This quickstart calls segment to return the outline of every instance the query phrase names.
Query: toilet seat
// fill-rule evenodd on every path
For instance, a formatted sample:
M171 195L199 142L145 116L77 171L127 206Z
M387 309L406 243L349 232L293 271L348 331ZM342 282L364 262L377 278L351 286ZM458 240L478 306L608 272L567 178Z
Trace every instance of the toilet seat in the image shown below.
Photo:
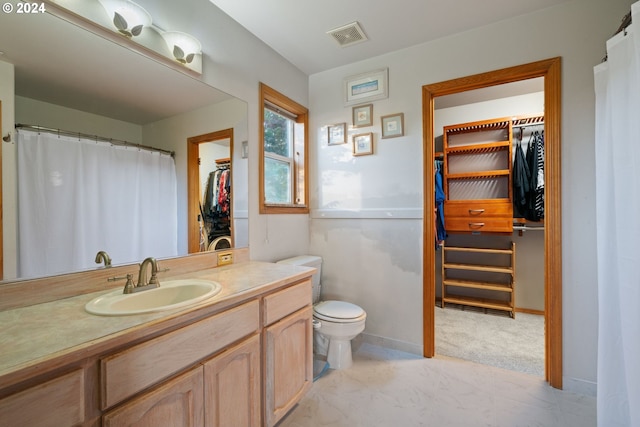
M354 304L342 301L330 301L332 300L320 302L313 307L314 315L317 319L333 322L344 323L355 322L363 320L366 316L365 311L360 307Z

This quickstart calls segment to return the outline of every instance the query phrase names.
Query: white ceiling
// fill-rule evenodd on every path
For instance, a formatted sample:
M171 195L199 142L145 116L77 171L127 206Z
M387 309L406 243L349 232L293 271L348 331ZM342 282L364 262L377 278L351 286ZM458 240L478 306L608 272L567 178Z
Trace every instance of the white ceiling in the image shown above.
M305 1L301 0L210 0L219 8L301 70L309 75L390 52L419 44L560 4L570 0L346 0ZM355 21L359 22L369 41L343 48L326 32Z

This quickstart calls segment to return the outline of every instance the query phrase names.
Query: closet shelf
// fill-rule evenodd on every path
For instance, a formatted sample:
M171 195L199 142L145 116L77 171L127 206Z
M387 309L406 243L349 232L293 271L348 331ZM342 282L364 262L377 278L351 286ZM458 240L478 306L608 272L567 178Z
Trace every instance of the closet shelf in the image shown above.
M474 271L492 272L510 274L512 273L512 267L503 267L490 265L468 264L450 263L446 263L442 266L446 269L452 269Z
M480 289L503 292L513 292L513 290L509 284L501 284L488 282L467 280L451 279L444 280L444 284L448 286L454 286L459 287Z
M511 317L515 319L515 243L511 242L509 248L466 247L454 247L442 246L442 309L449 303L508 311ZM476 254L484 257L485 262L498 262L509 260L507 266L493 264L489 265L483 265L475 263L461 262L463 254ZM455 276L455 270L466 272L475 272L473 278ZM494 299L500 294L503 299ZM463 295L466 288L469 295ZM451 262L450 257L454 257L455 262ZM450 288L454 288L454 292L450 292Z
M466 154L490 153L494 152L498 152L504 150L509 150L511 145L511 141L498 141L494 142L482 144L463 145L451 147L452 146L447 147L445 151L446 151L447 155Z
M510 170L491 170L489 171L483 171L469 172L454 174L449 173L447 176L448 180L462 180L466 179L473 180L485 178L508 177L510 176Z
M481 132L495 130L508 129L511 122L511 118L505 118L501 119L477 122L448 127L447 128L447 132L450 134L464 133L475 132Z
M449 233L513 233L513 198L511 181L512 167L512 136L511 117L452 125L443 127L443 148L444 152L443 189L445 194L444 207L444 229ZM460 203L467 203L468 209L459 208ZM483 206L479 201L487 202Z
M473 306L483 308L505 311L511 311L512 309L509 302L485 298L473 298L461 296L455 296L449 295L443 298L443 303L450 303L462 305ZM511 317L515 317L513 313Z
M510 255L513 253L513 249L495 249L491 248L465 247L459 247L447 246L445 250L452 252L480 253L501 254Z
M513 118L512 122L512 126L515 127L529 125L536 125L540 124L540 125L544 124L544 115L537 114L539 115L527 116L522 116Z

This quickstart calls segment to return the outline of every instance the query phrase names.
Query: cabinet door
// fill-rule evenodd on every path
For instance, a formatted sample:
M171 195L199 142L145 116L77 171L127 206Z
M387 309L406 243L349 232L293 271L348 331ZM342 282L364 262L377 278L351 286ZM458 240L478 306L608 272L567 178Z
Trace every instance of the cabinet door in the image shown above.
M205 427L259 427L261 422L261 412L260 349L260 335L256 335L229 349L204 364L205 386Z
M312 385L313 377L312 330L312 308L308 306L270 326L265 329L265 409L266 425L269 427L273 426L299 401Z
M204 410L203 405L203 368L199 367L169 381L159 388L138 397L109 412L103 416L103 427L133 426L140 427L156 427L161 426L184 427L203 427Z

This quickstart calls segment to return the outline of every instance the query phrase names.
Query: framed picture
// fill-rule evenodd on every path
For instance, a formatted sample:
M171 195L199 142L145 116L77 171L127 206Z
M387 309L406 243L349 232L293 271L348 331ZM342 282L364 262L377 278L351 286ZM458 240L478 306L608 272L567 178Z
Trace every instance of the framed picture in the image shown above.
M353 155L355 156L368 155L373 154L373 133L368 133L358 134L353 136Z
M352 108L353 122L353 127L361 127L372 126L373 104L368 104L366 105L356 106Z
M346 143L346 123L341 123L328 126L328 145L337 145Z
M344 106L352 105L366 101L370 101L380 99L388 98L388 68L385 68L351 76L345 78L343 83L344 101Z
M398 113L396 114L382 116L381 120L382 138L390 138L402 136L404 135L404 113Z

